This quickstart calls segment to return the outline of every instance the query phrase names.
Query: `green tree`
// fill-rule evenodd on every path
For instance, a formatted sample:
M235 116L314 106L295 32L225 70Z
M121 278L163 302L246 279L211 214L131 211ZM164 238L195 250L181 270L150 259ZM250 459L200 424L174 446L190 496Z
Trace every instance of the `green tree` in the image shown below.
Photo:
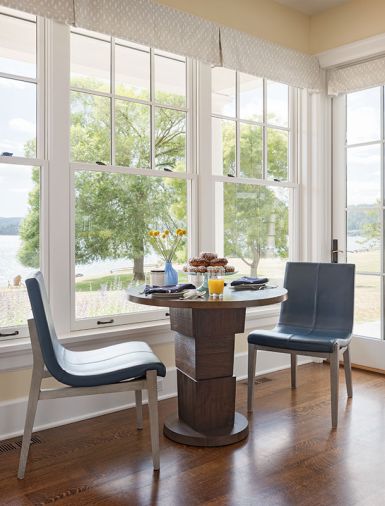
M76 172L75 183L75 230L75 261L79 264L100 260L123 258L131 259L134 264L134 279L144 279L144 256L151 251L147 235L149 228L171 228L186 227L186 181L168 178L135 176L119 173L84 171ZM71 92L71 158L76 161L110 164L110 99L81 92ZM116 164L129 167L150 168L150 106L116 99L115 110L115 136ZM156 168L172 171L185 171L185 113L164 108L157 108L155 116L155 156ZM24 265L38 266L39 240L38 236L39 220L39 206L38 179L34 179L35 185L30 197L30 210L21 227L22 246L18 255ZM97 88L93 80L81 78L71 83L78 88ZM182 98L160 93L158 101L180 105ZM118 95L130 95L130 90L122 87L116 91ZM185 259L185 248L177 253L180 260ZM33 150L33 143L29 143L25 150Z
M20 224L19 233L21 241L21 245L18 254L18 258L21 264L33 268L38 268L40 263L39 260L39 247L40 235L39 230L40 198L40 171L37 167L32 170L32 178L34 185L28 197L29 211Z
M183 182L161 178L136 176L117 173L79 172L76 178L76 263L87 263L97 260L124 258L133 260L134 279L144 279L144 257L151 249L146 235L149 229L166 227L172 229L185 225L186 194ZM71 142L73 159L77 160L109 163L110 158L109 131L109 100L101 97L91 97L83 93L74 93L71 100L72 110ZM150 106L117 100L115 110L116 164L127 167L150 168ZM156 168L177 171L185 170L185 114L175 110L157 109L155 117L155 156ZM117 94L123 95L127 93L127 89L120 89ZM169 97L165 95L159 99L166 103Z
M134 176L121 173L85 171L77 171L75 180L76 230L75 253L76 263L87 263L99 260L125 258L134 261L134 277L141 280L144 276L143 256L151 251L147 233L150 228L169 228L186 227L186 181L169 178ZM225 255L240 257L250 268L251 274L256 274L260 257L273 254L287 257L287 205L284 198L279 198L272 188L249 185L224 184L225 216ZM71 157L76 161L110 163L110 99L81 92L71 92ZM150 106L116 99L115 106L115 163L122 166L150 168ZM186 118L183 112L157 107L155 113L155 163L158 170L185 171ZM37 268L39 245L39 178L37 168L33 173L35 185L29 200L30 210L21 226L22 245L19 254L20 262ZM243 125L241 139L241 173L247 177L260 177L262 158L262 137L259 126ZM269 176L284 180L287 176L287 141L283 132L271 130L268 136ZM224 161L225 173L233 173L235 165L235 149L234 126L228 122L223 129ZM182 98L160 93L157 97L160 102L182 105ZM72 83L79 88L96 88L92 80L82 79ZM178 252L178 260L183 262L186 253L184 249ZM117 95L129 95L131 91L121 87ZM27 151L34 150L34 143L28 143Z
M21 241L21 245L18 254L18 259L22 265L33 268L39 268L40 263L39 258L39 251L40 233L39 229L40 215L40 168L32 168L32 175L33 187L28 197L29 210L26 216L20 224L19 233ZM36 154L36 140L34 139L27 142L24 148L24 155L32 159Z
M381 224L380 215L381 209L380 202L378 199L375 205L359 205L349 206L347 217L347 228L349 236L358 236L362 237L361 244L364 244L369 242L374 245L380 245L381 232Z
M224 183L224 237L225 255L240 258L249 267L251 276L256 276L260 259L264 257L277 255L283 258L287 258L288 252L287 244L288 228L288 208L285 191L279 188L242 184ZM262 136L253 125L242 125L241 148L241 173L247 177L258 177L262 163ZM280 131L270 130L268 137L268 176L283 180L287 178L287 141ZM245 154L242 157L242 149Z

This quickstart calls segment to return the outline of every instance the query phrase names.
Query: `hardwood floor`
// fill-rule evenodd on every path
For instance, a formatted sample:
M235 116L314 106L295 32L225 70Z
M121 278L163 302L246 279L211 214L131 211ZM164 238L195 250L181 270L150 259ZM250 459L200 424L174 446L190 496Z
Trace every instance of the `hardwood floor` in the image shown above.
M255 385L255 413L250 419L250 434L247 440L234 445L218 448L198 448L179 445L161 436L161 469L159 474L152 471L147 408L145 408L144 430L137 432L134 409L36 433L41 442L32 445L25 480L17 481L16 476L19 451L14 448L0 453L0 505L43 505L56 502L60 505L143 505L188 506L192 505L265 506L275 505L326 506L376 506L385 504L385 376L358 370L353 371L354 398L347 402L342 368L340 372L340 414L338 431L331 431L329 381L329 366L322 364L309 364L298 368L297 390L290 390L290 370L269 374L270 381ZM246 415L247 384L241 382L237 387L237 410ZM177 399L169 399L160 403L160 422L176 409Z

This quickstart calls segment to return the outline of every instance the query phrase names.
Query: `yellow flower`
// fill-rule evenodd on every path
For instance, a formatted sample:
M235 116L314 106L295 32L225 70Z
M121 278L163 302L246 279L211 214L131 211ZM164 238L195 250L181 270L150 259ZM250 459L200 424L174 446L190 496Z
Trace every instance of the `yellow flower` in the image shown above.
M153 236L153 232L151 229L148 233L148 234L151 238Z
M164 231L161 236L164 240L167 236L167 235Z
M156 230L154 232L153 230L153 235L154 237L158 237L160 234L160 232Z
M163 233L166 237L167 236L171 233L170 232L167 228L166 231L165 229Z

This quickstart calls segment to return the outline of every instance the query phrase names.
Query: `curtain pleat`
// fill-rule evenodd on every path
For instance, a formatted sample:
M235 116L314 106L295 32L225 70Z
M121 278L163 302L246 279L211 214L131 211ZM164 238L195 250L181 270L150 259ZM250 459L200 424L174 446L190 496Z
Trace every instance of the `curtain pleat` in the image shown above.
M262 77L300 88L307 88L314 91L319 91L324 88L322 74L317 58L264 40L253 37L233 29L224 27L221 31L221 41L223 57L223 66L238 70L246 73Z
M153 47L162 50L171 52L185 56L192 57L209 64L220 65L219 46L219 28L215 24L193 15L147 0L75 0L75 17L77 26Z

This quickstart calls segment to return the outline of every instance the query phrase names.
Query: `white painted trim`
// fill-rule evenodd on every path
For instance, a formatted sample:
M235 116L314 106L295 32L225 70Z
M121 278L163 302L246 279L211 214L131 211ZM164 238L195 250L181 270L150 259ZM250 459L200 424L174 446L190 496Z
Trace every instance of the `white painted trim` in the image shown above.
M39 431L54 427L59 426L134 407L134 397L132 392L103 395L99 395L77 398L56 399L47 401L40 401L38 405L36 420L34 431ZM28 398L20 398L9 401L0 402L0 408L2 415L0 419L0 440L22 435ZM259 351L257 362L257 375L265 374L288 368L290 364L290 355ZM176 367L168 368L166 378L158 379L159 399L161 400L176 396L177 392L176 385ZM247 378L247 352L235 354L234 371L238 381ZM313 361L308 357L299 357L298 364L304 364ZM147 402L146 395L143 402Z
M331 68L371 58L385 54L385 33L368 38L360 40L349 44L343 45L321 53L317 55L321 68Z
M351 361L355 364L372 368L385 370L385 340L357 336L353 335L352 342L350 347Z
M70 58L69 27L52 21L47 21L47 30L47 144L49 164L48 179L48 204L43 213L44 220L48 220L49 233L48 237L49 255L49 264L43 267L43 272L46 277L53 315L58 333L62 334L70 330L69 325L70 304L69 297L71 283L69 258L70 252L70 215L69 211L70 201L69 152L70 97L69 92Z

